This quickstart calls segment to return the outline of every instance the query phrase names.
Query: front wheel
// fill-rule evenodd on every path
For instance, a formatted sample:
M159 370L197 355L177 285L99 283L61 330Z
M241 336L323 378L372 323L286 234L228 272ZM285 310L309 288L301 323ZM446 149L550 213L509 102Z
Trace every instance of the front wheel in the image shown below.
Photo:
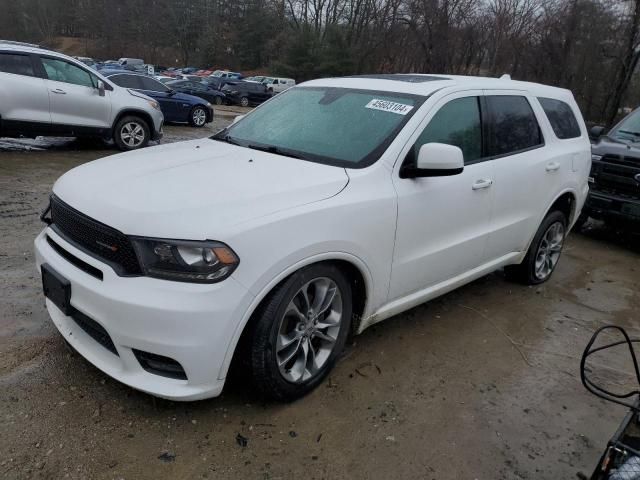
M279 400L289 401L303 396L319 385L333 367L345 344L350 328L352 308L352 297L350 285L344 275L337 267L327 264L317 264L305 268L295 273L269 295L258 313L249 342L250 367L252 382L262 396Z
M189 118L189 124L193 127L199 128L203 127L206 123L207 119L207 113L203 106L195 106L191 111Z
M223 101L222 97L218 96L216 96L214 100L215 105L222 105Z
M539 228L522 263L506 267L505 272L507 276L515 280L528 285L535 285L547 281L551 276L557 265L561 255L567 228L567 219L563 212L553 211L546 216Z
M127 151L146 147L150 139L150 132L149 127L145 121L138 117L132 116L126 116L119 121L114 128L113 137L115 143L120 150Z
M240 100L240 105L243 107L248 107L249 105L249 101L248 97L242 97Z

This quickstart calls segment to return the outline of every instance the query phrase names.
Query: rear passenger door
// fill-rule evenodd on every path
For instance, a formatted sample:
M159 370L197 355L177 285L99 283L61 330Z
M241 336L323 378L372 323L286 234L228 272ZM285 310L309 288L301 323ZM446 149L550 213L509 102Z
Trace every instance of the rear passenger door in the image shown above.
M487 245L487 254L489 259L496 259L508 254L525 250L536 231L544 210L550 203L561 182L561 174L572 165L566 163L566 158L549 158L549 148L545 148L545 136L541 127L544 114L535 98L522 91L485 91L484 103L486 107L487 119L485 138L487 153L494 163L495 181L493 186L494 194L494 205L490 239Z
M10 51L0 51L0 113L2 126L6 131L16 129L18 133L22 132L27 133L24 128L45 133L50 127L51 120L48 95L45 80L39 77L34 64L36 57L29 54Z

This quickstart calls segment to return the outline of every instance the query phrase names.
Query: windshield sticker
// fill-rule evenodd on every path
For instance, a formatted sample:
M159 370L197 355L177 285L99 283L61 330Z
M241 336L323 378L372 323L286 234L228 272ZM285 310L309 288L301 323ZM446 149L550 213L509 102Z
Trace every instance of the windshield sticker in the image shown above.
M366 108L385 111L401 115L405 115L410 112L413 108L413 106L384 100L377 99L373 99L364 107Z

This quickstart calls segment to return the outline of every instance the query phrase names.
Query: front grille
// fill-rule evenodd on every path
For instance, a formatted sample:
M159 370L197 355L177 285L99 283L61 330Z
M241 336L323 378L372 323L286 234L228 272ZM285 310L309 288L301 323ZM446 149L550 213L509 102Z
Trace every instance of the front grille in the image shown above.
M132 244L126 235L83 214L68 205L54 195L51 195L51 227L66 240L73 244L80 249L112 266L118 275L125 276L134 276L142 274L140 266Z
M83 261L64 249L54 241L47 234L46 238L48 243L58 254L77 267L92 276L99 279L99 280L103 280L103 275L102 271Z
M71 317L80 328L97 342L115 355L119 356L116 348L112 340L106 330L97 322L80 312L76 310L72 313Z
M640 197L640 184L634 177L640 173L640 160L628 157L623 157L615 155L606 155L599 161L593 161L592 175L595 181L595 190L636 199Z

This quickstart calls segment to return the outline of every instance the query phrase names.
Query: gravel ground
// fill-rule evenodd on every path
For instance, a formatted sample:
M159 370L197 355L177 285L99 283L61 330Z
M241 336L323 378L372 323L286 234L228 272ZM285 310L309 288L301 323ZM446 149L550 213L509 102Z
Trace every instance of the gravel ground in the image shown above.
M221 398L185 404L159 400L116 383L68 348L47 317L32 251L32 241L42 226L37 217L57 176L77 165L115 152L111 147L52 139L31 142L0 139L0 478L140 479L175 478L319 479L350 478L488 479L568 479L591 473L607 441L625 414L623 407L614 407L588 394L579 383L579 356L594 329L606 323L621 324L637 335L640 300L640 242L637 236L610 231L598 224L569 236L564 255L552 280L537 289L508 283L501 273L492 274L439 299L379 324L355 338L330 378L310 396L289 405L260 403L242 381L231 379ZM205 131L176 126L166 127L164 142L203 137L224 126L232 117L219 117Z

